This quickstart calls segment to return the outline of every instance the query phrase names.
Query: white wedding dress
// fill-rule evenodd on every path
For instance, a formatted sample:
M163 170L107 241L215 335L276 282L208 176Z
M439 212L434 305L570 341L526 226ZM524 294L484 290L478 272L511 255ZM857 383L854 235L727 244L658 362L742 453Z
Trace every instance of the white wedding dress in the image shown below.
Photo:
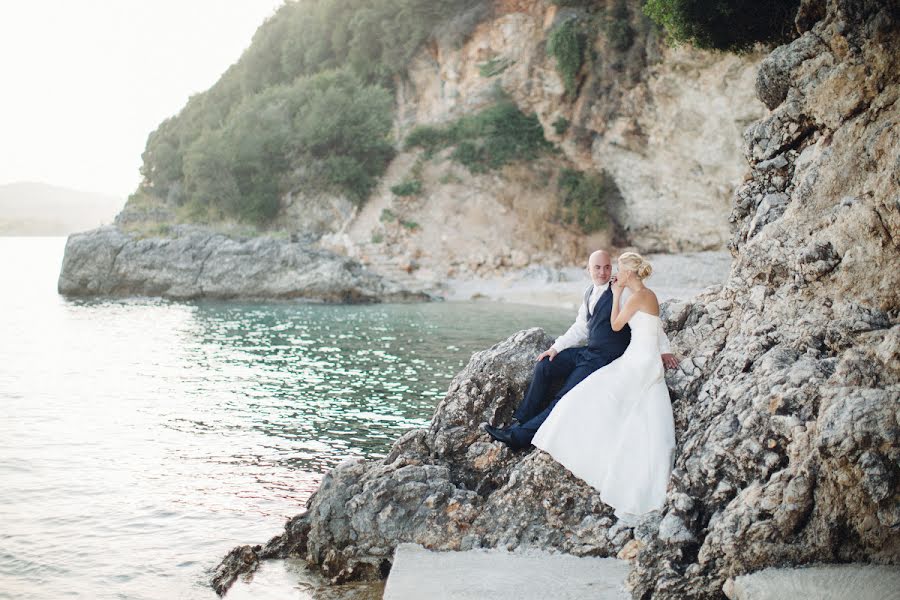
M590 375L562 397L532 439L533 445L545 451L574 474L598 490L603 501L614 508L618 517L641 514L663 507L674 457L675 440L673 415L658 344L659 317L638 310L630 320L631 342L621 357Z

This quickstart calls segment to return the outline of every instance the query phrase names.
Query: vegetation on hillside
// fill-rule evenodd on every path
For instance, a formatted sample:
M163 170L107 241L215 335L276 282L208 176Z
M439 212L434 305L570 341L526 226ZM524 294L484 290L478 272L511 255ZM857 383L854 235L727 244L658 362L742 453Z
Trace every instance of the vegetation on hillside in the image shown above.
M605 30L608 41L611 47L617 51L623 52L629 49L634 42L635 34L630 22L631 16L626 0L616 0L611 10L605 26Z
M567 94L571 97L575 95L576 89L576 77L584 62L584 55L587 44L588 36L582 24L578 19L570 18L557 25L549 34L547 44L547 52L556 59L558 73L562 78Z
M801 0L647 0L643 11L667 31L676 42L688 42L700 48L736 51L749 50L755 43L784 43L794 36L793 21Z
M476 0L446 0L437 4L424 0L304 0L286 3L256 31L249 49L208 91L191 98L180 114L165 121L149 136L141 169L143 180L139 192L160 198L190 220L214 220L228 217L261 224L276 215L280 194L295 188L317 191L333 189L359 201L365 198L391 158L390 127L393 118L392 79L404 70L411 57L439 24L445 24L443 35L456 35L461 41L477 19L472 17Z
M150 135L143 156L141 198L157 198L186 220L212 221L229 219L262 225L277 215L280 197L288 191L335 192L361 203L368 195L392 158L393 85L428 38L439 37L442 43L461 43L488 10L488 3L476 0L299 0L286 3L258 29L249 48L208 91L192 97L179 114L165 121ZM781 41L791 35L791 22L799 0L646 0L643 10L675 39L706 48L742 50L759 41ZM421 146L430 152L453 145L455 158L476 172L496 168L515 158L529 160L550 148L535 117L523 115L511 102L501 101L495 106L443 128L417 128L406 141L409 146ZM599 31L605 31L611 64L634 44L637 26L644 18L633 0L555 0L561 6L579 7L583 14L562 20L549 34L546 48L555 59L569 96L576 95L578 76L586 62L598 62L592 43ZM513 62L507 57L496 57L479 66L483 77L496 77ZM412 184L398 188L404 194L418 193ZM559 121L553 125L561 135L569 124Z
M585 233L590 233L601 229L608 224L608 206L619 197L619 190L611 176L604 171L598 173L587 173L570 169L564 169L560 172L557 182L560 204L560 213L561 219L564 223L576 225Z
M428 157L445 148L454 147L452 157L475 173L496 169L514 160L532 161L553 148L552 144L544 138L542 126L535 115L528 116L521 112L513 102L507 99L502 99L495 104L475 114L465 116L446 126L419 126L412 130L405 140L406 148L421 147Z
M561 0L554 3L559 5L579 9L565 15L548 34L547 51L555 60L557 70L564 84L568 98L573 99L578 95L579 76L594 71L600 76L594 78L595 85L609 86L609 73L601 73L607 65L617 75L625 66L625 62L638 63L634 58L625 61L625 57L639 37L645 36L652 23L639 8L640 2L633 0L613 0L609 2L598 0Z
M534 161L555 148L546 140L536 116L526 116L509 99L502 99L497 103L475 114L463 117L445 126L419 126L412 130L405 140L406 148L422 148L427 159L441 151L452 147L450 158L464 165L473 173L482 173L499 168L515 160ZM618 197L619 191L611 177L605 171L598 174L564 168L558 172L556 193L559 206L559 221L588 233L601 229L607 225L608 205ZM393 187L392 191L398 195L412 195L422 191L415 179Z

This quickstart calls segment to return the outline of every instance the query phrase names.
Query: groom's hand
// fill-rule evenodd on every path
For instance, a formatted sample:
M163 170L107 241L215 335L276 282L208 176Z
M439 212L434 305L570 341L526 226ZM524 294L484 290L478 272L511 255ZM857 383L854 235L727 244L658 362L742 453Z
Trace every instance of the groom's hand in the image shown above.
M539 362L545 358L549 358L550 362L559 353L555 349L551 348L537 357L536 362Z
M665 354L660 355L665 369L674 369L678 367L679 363L676 357L670 353Z

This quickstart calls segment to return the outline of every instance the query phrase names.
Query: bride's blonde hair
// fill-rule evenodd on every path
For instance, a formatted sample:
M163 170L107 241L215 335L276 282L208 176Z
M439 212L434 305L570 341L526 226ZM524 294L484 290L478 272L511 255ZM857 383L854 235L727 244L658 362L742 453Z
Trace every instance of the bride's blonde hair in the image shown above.
M650 276L652 272L652 265L640 255L633 252L626 252L617 257L620 267L634 272L638 278L642 280Z

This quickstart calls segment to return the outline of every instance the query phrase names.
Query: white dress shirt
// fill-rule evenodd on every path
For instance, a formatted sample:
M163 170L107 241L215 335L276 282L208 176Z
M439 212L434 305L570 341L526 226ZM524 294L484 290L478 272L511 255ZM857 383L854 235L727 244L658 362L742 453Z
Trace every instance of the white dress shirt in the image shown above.
M568 348L585 345L588 339L589 331L587 320L587 308L582 300L575 321L566 332L557 338L551 348L559 352ZM669 341L662 327L662 322L658 319L658 343L660 354L671 354L671 347ZM608 289L610 284L608 283L600 286L594 285L589 301L592 314L596 304L603 292ZM625 304L627 298L631 293L626 287L620 299L620 310Z

